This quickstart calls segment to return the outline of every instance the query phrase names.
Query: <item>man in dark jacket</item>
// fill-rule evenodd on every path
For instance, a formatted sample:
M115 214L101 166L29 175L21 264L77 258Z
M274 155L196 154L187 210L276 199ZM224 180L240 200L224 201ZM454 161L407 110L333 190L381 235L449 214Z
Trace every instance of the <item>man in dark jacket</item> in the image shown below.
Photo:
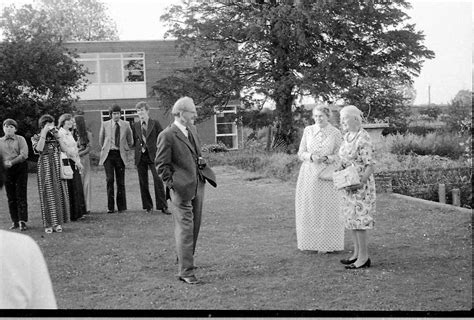
M149 168L153 176L156 206L156 209L161 211L167 215L171 214L168 209L163 182L159 176L154 165L154 160L156 156L156 149L157 138L162 129L160 123L154 120L149 117L149 105L144 101L137 103L136 108L139 119L139 122L134 122L134 136L135 158L135 164L137 168L139 181L140 191L143 209L150 213L153 211L153 202L149 190L148 173Z

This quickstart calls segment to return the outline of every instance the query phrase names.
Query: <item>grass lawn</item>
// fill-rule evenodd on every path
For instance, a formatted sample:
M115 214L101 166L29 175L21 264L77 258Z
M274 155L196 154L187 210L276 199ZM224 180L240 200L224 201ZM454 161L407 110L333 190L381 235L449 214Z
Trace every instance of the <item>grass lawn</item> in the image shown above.
M196 254L197 276L204 284L191 286L177 280L172 217L159 213L147 214L142 210L136 170L132 169L126 171L128 211L120 214L106 214L105 173L99 167L92 174L93 198L93 211L83 221L67 223L62 234L45 234L42 226L35 174L29 176L29 229L26 233L34 238L43 250L50 271L59 309L144 309L259 310L398 311L467 311L472 309L472 215L447 209L440 209L413 202L400 200L387 194L378 194L376 227L369 235L372 268L348 272L338 261L347 256L351 247L348 233L345 252L323 254L297 251L294 216L294 182L284 182L265 178L230 167L216 167L216 171L220 186L216 189L207 186L203 221ZM0 228L7 229L10 225L5 191L1 191Z

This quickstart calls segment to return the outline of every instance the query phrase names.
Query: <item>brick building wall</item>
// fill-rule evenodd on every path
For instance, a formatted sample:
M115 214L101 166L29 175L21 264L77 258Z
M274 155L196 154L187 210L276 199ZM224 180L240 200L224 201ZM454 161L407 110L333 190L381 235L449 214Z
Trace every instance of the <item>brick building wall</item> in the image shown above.
M152 96L153 91L152 87L158 80L169 76L173 74L174 70L192 65L192 60L180 56L175 46L175 42L167 40L159 40L157 41L109 41L87 42L71 42L64 44L69 48L79 54L86 53L112 53L143 52L145 57L145 77L147 97L135 99L117 99L95 100L79 100L76 104L77 109L83 111L87 126L92 133L93 137L92 146L93 151L99 152L98 136L101 124L101 115L102 111L107 110L114 104L118 104L122 109L134 109L136 104L140 101L147 101L150 106L150 117L159 121L163 128L167 126L174 120L171 114L165 112L165 107L170 107L160 105L158 101ZM215 143L215 120L213 117L197 126L202 142L206 144Z

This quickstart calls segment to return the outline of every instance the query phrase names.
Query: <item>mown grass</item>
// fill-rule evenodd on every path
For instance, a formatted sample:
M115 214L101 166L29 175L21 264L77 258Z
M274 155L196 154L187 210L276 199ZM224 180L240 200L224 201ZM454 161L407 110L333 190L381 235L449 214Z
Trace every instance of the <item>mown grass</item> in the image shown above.
M218 315L234 309L232 315L259 315L262 310L269 310L271 315L306 315L302 311L310 311L310 315L326 314L338 311L350 317L355 311L420 311L424 312L453 311L467 311L472 309L472 234L471 215L451 210L433 208L397 199L389 195L379 194L377 202L376 227L370 234L370 253L373 265L370 269L347 272L338 261L349 254L350 238L346 234L346 251L329 254L316 254L297 250L294 217L294 183L274 179L262 178L260 174L243 171L228 167L216 167L219 188L207 188L203 222L196 255L197 275L204 283L197 286L186 285L176 279L176 272L172 217L159 214L145 214L141 209L136 170L126 170L128 210L125 214L106 214L105 176L100 167L92 176L93 194L93 212L85 220L66 224L63 233L47 235L42 230L35 176L30 174L28 192L30 217L28 234L38 242L44 253L51 275L59 307L69 311L68 315L97 315L96 310L124 310L113 314L121 316L137 314L138 310L147 310L146 315L177 315L192 309L194 315ZM6 230L10 224L5 194L2 190L0 226Z

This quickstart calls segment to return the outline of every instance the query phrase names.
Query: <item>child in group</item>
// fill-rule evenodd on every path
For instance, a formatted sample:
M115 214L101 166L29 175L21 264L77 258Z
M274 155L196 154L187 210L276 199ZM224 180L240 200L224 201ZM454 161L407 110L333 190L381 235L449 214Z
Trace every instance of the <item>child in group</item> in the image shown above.
M16 134L18 127L17 122L12 119L6 119L3 123L4 136L0 138L0 152L3 157L3 163L6 170L6 179L5 186L9 209L12 222L10 229L15 229L20 228L21 232L27 230L26 222L28 221L27 194L28 168L26 161L28 157L28 148L25 138Z

